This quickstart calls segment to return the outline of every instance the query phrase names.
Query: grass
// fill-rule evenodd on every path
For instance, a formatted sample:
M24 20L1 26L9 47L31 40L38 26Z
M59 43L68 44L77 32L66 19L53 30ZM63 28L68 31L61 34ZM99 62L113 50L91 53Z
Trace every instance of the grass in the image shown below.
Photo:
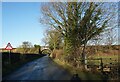
M78 68L76 68L69 64L61 61L57 59L54 59L54 63L55 62L60 65L65 69L69 71L72 75L76 73L77 73L82 80L102 80L101 76L98 74L94 74L90 72L84 71L82 71Z
M73 66L67 63L57 59L57 57L54 61L58 64L60 65L65 69L69 71L72 75L76 73L78 73L80 78L83 80L98 80L96 81L100 80L98 81L103 81L103 79L108 79L104 77L106 77L104 74L100 73L100 70L95 70L97 69L92 67L92 70L88 72L88 71L81 70L80 68L73 67ZM109 66L107 67L112 66L112 69L115 69L117 67L115 67L118 63L118 55L114 55L106 54L108 55L102 54L104 55L92 55L88 57L89 59L94 58L92 59L102 58L103 66ZM87 63L88 65L92 64L90 65L100 65L101 61L99 60L88 60ZM113 70L111 71L110 75L112 73L114 75L111 75L108 76L109 78L108 82L110 82L111 79L117 79L115 78L116 76L116 72L117 71Z
M62 67L66 69L72 74L78 73L81 79L84 80L102 80L104 79L102 78L106 79L108 78L104 78L106 76L98 71L101 71L98 69L96 69L101 63L101 60L87 60L87 64L90 65L94 66L93 67L92 66L91 71L87 72L89 71L84 71L79 68L74 67L71 65L65 62L61 61L61 60L62 57L60 58L59 57L60 54L62 56L62 50L61 53L60 52L56 52L57 55L58 53L58 57L56 57L54 61L58 64L62 66ZM100 50L96 52L92 51L92 48L90 48L90 50L88 54L87 55L89 59L93 59L91 58L95 59L102 58L103 66L106 67L112 67L112 69L116 68L116 66L118 63L119 48L113 49L102 48L105 46L102 47L102 46L97 50ZM93 65L97 65L98 66L97 67L95 66ZM93 74L93 73L94 70L94 73L97 73L95 74ZM61 59L59 61L58 59L59 59Z
M100 58L102 58L103 65L104 64L107 65L105 64L109 65L110 63L114 64L118 63L118 55L98 55L100 56L96 55L92 55L88 57L88 58L92 59L91 58L95 59ZM91 64L100 65L100 62L102 61L98 60L88 60L88 63Z

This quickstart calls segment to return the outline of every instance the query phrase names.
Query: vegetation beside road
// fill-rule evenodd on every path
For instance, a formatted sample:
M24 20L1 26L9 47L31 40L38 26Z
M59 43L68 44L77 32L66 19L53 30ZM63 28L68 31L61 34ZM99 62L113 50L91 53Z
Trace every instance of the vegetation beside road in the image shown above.
M55 59L54 62L55 62L61 66L65 69L69 71L71 74L72 75L73 75L77 73L81 79L82 80L102 80L102 78L100 74L101 73L95 73L89 72L85 70L81 70L80 68L77 68L68 63L61 61L57 59Z
M64 57L63 50L59 50L61 49L54 51L53 56L55 62L60 65L64 68L68 70L71 74L78 73L81 78L81 79L86 80L103 80L105 76L104 77L104 73L103 75L100 70L95 67L95 65L100 66L100 62L101 64L100 60L91 60L93 59L102 58L103 60L103 65L104 67L108 67L112 66L111 67L110 73L108 70L108 76L109 80L113 79L117 79L118 78L120 74L118 73L120 66L118 63L118 52L120 48L120 46L114 45L115 46L111 46L110 50L108 47L109 46L101 46L100 48L100 45L97 49L98 51L95 50L94 52L94 48L96 48L96 46L89 46L85 48L87 48L87 52L90 52L87 54L87 58L92 59L87 61L88 62L87 65L91 65L94 66L90 69L92 70L86 70L81 68L82 66L81 64L80 66L80 61L76 62L69 62L65 61ZM108 52L105 52L106 51Z

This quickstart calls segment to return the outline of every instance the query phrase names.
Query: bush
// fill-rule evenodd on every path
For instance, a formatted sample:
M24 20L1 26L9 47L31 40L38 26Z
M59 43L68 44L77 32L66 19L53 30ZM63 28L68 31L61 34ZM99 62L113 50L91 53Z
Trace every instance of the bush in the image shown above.
M61 59L63 59L63 50L61 48L60 50L56 50L56 58Z

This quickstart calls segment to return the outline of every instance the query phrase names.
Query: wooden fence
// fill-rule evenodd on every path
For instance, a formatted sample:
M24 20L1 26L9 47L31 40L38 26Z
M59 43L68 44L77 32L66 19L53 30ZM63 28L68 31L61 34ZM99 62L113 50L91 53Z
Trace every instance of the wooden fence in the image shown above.
M93 67L97 67L95 68L101 71L103 71L110 72L112 68L112 67L116 65L115 63L117 63L117 61L112 59L113 58L91 58L93 59L90 58L86 59L83 60L87 60L86 64L87 68L92 70ZM83 59L78 60L81 61ZM92 61L92 62L91 63L91 61ZM110 62L107 62L108 61Z

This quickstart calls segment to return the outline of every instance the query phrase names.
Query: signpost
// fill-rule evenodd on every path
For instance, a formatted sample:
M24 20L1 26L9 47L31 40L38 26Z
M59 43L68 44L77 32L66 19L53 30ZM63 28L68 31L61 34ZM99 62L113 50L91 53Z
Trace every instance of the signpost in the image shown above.
M8 50L9 50L9 62L11 65L11 60L10 57L11 59L10 54L12 49L13 49L10 43L8 43L5 49Z

